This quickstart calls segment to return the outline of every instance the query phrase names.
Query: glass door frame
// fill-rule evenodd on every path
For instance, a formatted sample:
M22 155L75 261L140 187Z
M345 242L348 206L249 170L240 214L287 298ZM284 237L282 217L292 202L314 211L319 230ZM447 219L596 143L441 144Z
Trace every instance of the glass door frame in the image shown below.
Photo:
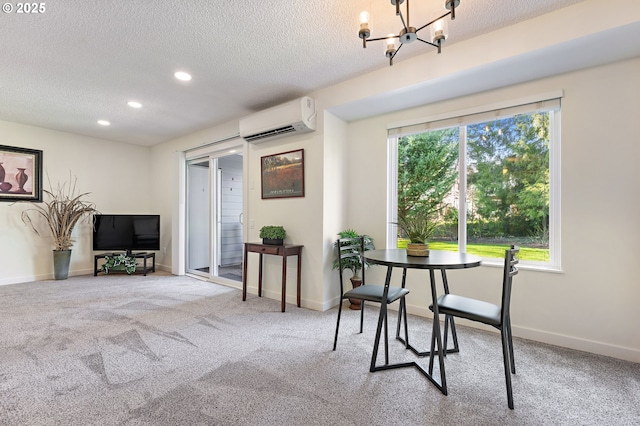
M180 210L178 218L179 223L178 248L178 267L173 270L181 275L188 274L237 288L241 288L242 282L214 275L214 270L217 266L216 240L219 226L216 215L210 214L209 239L209 274L198 274L188 269L188 252L187 248L188 240L188 180L187 176L188 170L188 164L197 159L209 159L209 172L210 192L209 202L211 214L217 210L217 178L212 175L218 171L214 167L218 158L233 155L242 155L243 194L242 199L242 217L247 218L248 183L248 144L240 138L236 137L231 139L192 150L180 153L180 184L183 190L180 196ZM242 227L242 240L246 242L247 232L246 220Z

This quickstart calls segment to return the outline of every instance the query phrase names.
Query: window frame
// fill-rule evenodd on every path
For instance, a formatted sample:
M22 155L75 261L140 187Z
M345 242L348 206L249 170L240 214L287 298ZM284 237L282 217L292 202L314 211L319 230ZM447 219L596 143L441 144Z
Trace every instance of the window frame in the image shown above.
M491 120L490 114L499 114L499 110L515 110L519 114L533 113L541 110L549 112L549 262L521 261L521 268L554 272L561 272L561 166L561 105L562 91L548 93L491 105L481 106L461 111L456 111L426 118L402 123L388 125L387 154L388 167L387 174L387 226L386 247L397 247L397 213L398 141L401 137L446 128L459 127L459 159L459 170L458 243L458 251L466 252L467 238L467 125ZM497 258L487 258L483 260L483 265L503 267L503 262ZM539 106L546 101L557 101L557 106L544 108ZM515 115L507 113L504 117Z

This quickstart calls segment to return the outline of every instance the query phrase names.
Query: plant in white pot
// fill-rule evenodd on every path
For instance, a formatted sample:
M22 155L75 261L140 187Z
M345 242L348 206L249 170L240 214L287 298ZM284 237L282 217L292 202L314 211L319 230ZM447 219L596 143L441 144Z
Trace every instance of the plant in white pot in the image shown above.
M427 210L413 210L404 215L399 217L396 223L401 230L402 236L410 240L407 246L407 255L413 256L429 257L428 239L434 233L437 224L433 219L433 213Z
M55 280L67 279L68 275L71 252L71 248L73 244L72 233L77 223L83 220L89 220L97 211L94 203L83 200L90 193L78 193L76 189L77 177L72 182L60 184L55 189L50 185L51 190L42 189L49 199L41 204L32 204L33 207L27 209L22 212L22 221L41 237L47 235L37 228L41 221L36 219L43 219L53 239L54 247L53 251L54 275Z

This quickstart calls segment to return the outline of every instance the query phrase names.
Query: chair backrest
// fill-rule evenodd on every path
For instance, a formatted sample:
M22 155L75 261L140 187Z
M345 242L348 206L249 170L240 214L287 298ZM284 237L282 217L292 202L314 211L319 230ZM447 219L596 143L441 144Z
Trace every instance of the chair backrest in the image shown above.
M361 273L363 284L365 279L364 274L364 264L362 255L364 251L364 236L358 236L360 237L338 239L335 244L338 251L337 255L338 259L338 269L340 280L340 286L341 294L344 294L343 277L342 271L345 269L355 269L357 273Z
M502 315L501 320L502 325L506 323L506 319L510 314L510 304L512 285L513 278L518 272L517 264L520 262L517 256L520 250L520 248L512 244L510 249L505 250L505 259L503 277L502 302L501 311Z

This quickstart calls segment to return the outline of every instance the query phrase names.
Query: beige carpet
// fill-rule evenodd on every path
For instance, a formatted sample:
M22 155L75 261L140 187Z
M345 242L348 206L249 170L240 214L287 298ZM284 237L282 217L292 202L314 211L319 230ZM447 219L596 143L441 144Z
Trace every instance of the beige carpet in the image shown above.
M73 277L67 280L30 283L0 287L0 425L484 425L505 424L542 425L640 425L640 367L635 364L518 339L514 339L517 373L513 379L515 410L507 409L499 335L460 326L458 332L462 352L446 357L449 396L444 396L414 369L368 373L377 311L369 308L365 333L357 334L358 312L345 310L337 352L331 350L337 310L321 313L289 305L281 314L278 301L251 296L242 303L240 291L185 277L170 276L159 272L143 276L112 275ZM410 316L413 344L428 343L429 320ZM392 361L416 359L395 340L392 341Z

